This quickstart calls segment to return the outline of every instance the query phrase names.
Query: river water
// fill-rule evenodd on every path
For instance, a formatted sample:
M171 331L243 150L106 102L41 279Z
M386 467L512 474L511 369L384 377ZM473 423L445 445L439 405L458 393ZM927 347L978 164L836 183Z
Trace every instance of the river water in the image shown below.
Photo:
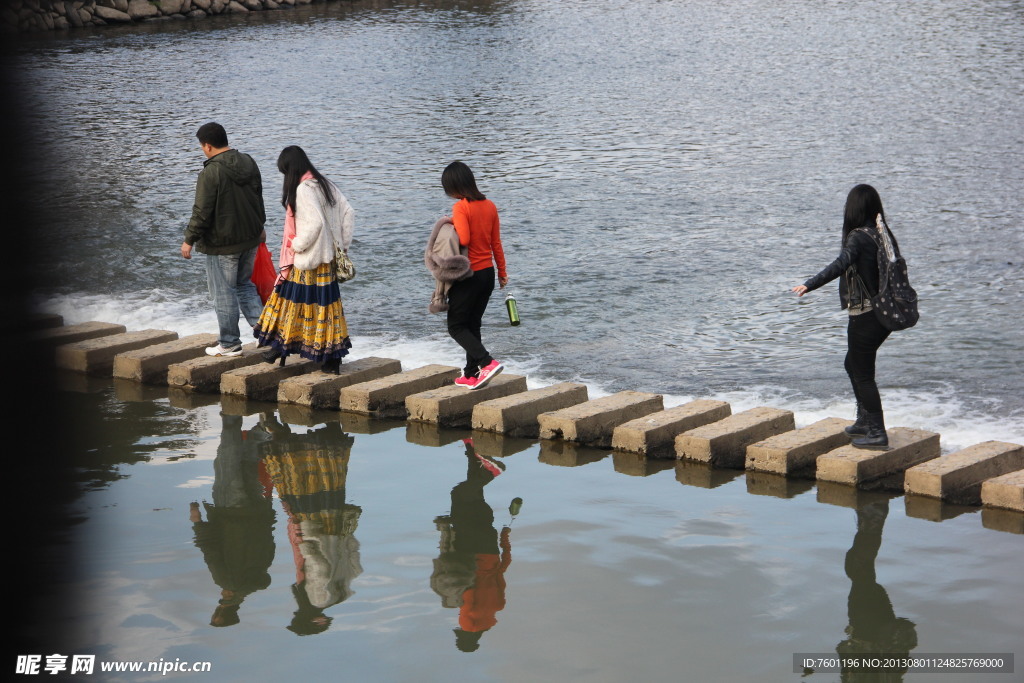
M41 257L51 285L38 293L40 305L72 322L98 320L191 333L215 330L201 264L176 255L202 159L193 132L208 119L225 123L233 146L253 155L263 170L272 250L281 238L277 152L298 143L346 195L358 213L353 255L360 275L342 290L356 357L382 354L415 365L460 362L441 320L425 311L433 285L420 260L430 225L451 206L439 186L440 171L453 158L467 161L500 211L509 270L524 322L510 329L495 299L483 329L490 351L537 386L566 379L587 382L593 396L628 388L663 393L669 406L700 396L727 399L736 411L764 403L796 410L798 424L853 411L842 359L846 324L832 285L799 300L787 292L836 256L845 193L860 181L878 188L922 299L920 325L892 336L880 353L879 378L889 423L938 431L945 453L989 438L1024 442L1021 201L1024 179L1024 9L1020 2L656 2L337 2L288 11L45 36L24 45L21 75L33 125L46 237L64 246ZM267 673L407 680L465 675L484 680L618 680L639 674L657 680L791 680L793 652L833 652L844 639L881 647L927 652L1020 652L1021 549L1019 518L983 523L975 509L936 525L921 519L904 499L853 501L814 487L624 462L605 453L554 453L528 443L485 490L499 531L514 495L527 500L512 536L516 559L507 570L507 606L471 661L455 648L457 612L428 580L446 558L437 548L460 481L474 485L461 442L341 424L355 444L327 448L329 479L349 482L341 497L361 509L356 530L324 542L349 559L353 536L363 545L354 596L329 608L330 628L311 639L285 630L296 604L283 468L275 480L265 464L319 447L316 435L259 451L264 485L278 497L249 532L275 539L270 587L253 591L230 629L207 626L221 580L187 504L218 498L217 478L256 462L237 436L266 433L253 409L230 421L213 406L180 406L161 394L139 397L108 385L67 398L111 432L94 443L81 507L91 602L81 619L98 625L79 645L123 659L212 659L230 681ZM847 550L867 573L843 570Z

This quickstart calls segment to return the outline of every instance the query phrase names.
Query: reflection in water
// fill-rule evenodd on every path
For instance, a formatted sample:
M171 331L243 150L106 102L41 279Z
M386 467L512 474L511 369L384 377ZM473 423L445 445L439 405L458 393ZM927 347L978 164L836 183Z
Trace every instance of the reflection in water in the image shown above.
M288 517L288 536L292 547L296 570L296 580L291 588L298 607L287 629L301 636L321 633L329 628L332 619L323 613L324 609L348 599L353 593L351 582L362 573L358 541L353 537L362 508L345 502L347 470L354 438L342 431L339 423L333 422L304 434L293 434L287 426L277 421L273 413L263 413L259 424L273 436L266 457L266 467Z
M847 638L836 646L837 654L849 656L883 654L905 656L917 646L916 626L909 619L896 617L886 590L876 580L875 563L882 539L882 531L888 512L888 499L881 499L857 506L857 531L851 548L846 555L845 570L852 583L848 601L848 617ZM843 668L841 680L845 682L869 681L883 683L902 681L907 668L885 671L856 671Z
M267 436L260 430L242 431L242 417L222 414L222 433L214 463L213 504L203 502L208 520L203 522L198 502L190 503L190 515L195 536L194 543L200 549L215 584L221 588L221 598L211 618L211 626L229 626L239 623L239 609L246 596L270 585L269 569L274 557L273 527L275 516L272 506L271 488L261 461L260 446Z
M466 652L477 651L482 635L497 623L496 613L505 607L505 572L511 562L510 526L504 526L499 536L494 527L494 512L484 498L484 487L505 470L504 464L475 452L471 438L464 439L468 469L465 481L456 485L451 492L451 515L437 517L434 522L441 534L439 557L435 560L430 582L432 588L442 599L443 607L459 607L459 628L454 630L457 649Z

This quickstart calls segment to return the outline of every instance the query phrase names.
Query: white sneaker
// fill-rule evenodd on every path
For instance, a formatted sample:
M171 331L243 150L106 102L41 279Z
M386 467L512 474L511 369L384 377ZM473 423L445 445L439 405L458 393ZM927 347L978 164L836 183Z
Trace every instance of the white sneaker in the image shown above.
M205 348L206 355L213 356L236 357L242 355L242 350L240 345L236 347L230 348L223 347L219 343L215 346Z

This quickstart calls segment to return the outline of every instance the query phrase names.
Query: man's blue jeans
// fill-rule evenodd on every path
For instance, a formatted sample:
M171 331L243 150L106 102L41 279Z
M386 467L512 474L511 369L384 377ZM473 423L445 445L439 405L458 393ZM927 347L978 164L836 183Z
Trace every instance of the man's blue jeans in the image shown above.
M209 289L218 321L219 329L219 342L222 347L233 348L241 344L239 333L239 311L244 315L250 326L256 326L263 308L256 288L251 279L257 246L236 254L206 255L206 265Z

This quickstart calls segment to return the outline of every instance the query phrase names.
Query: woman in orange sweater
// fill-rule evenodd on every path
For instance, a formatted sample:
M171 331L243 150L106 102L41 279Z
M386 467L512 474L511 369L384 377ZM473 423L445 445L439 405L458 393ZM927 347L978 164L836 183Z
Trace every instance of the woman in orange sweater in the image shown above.
M467 247L472 274L468 278L452 283L448 293L447 323L449 334L466 352L466 363L462 376L455 380L456 384L472 389L483 387L505 367L490 355L482 343L481 336L482 318L494 288L496 264L499 286L504 288L508 282L497 209L478 189L472 172L466 164L458 160L448 165L442 175L442 187L448 196L457 200L452 209L452 221L459 238L460 245Z

